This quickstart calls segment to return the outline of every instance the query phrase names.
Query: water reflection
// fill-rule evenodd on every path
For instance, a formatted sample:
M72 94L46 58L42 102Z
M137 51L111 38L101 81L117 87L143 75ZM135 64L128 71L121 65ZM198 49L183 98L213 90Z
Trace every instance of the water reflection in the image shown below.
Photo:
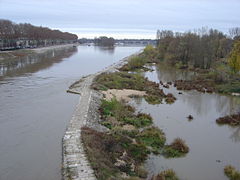
M181 79L188 80L192 79L192 78L195 73L190 71L184 70L180 70L173 68L170 67L165 65L161 65L156 67L156 71L157 73L158 79L162 80L164 82L173 81Z
M94 46L95 50L97 50L98 52L98 50L109 54L112 55L110 54L114 54L115 46Z
M153 105L149 105L144 99L133 102L138 110L151 114L154 119L154 123L165 132L169 144L173 139L179 137L184 139L190 148L190 151L186 157L173 159L165 159L165 157L153 155L147 160L146 167L149 170L150 174L156 174L165 169L171 168L174 169L181 179L192 179L196 180L209 179L227 179L223 172L224 166L230 164L236 167L240 167L240 158L239 154L240 146L240 127L218 126L215 121L218 117L234 113L240 111L240 98L236 97L220 95L215 93L211 94L194 91L182 91L183 94L179 94L179 92L175 87L171 86L168 90L164 88L164 92L168 93L169 92L174 94L177 98L176 102L171 105L167 104ZM177 79L191 79L193 74L192 72L176 70L175 69L162 66L158 66L154 72L148 72L145 74L149 79L157 82L162 81L164 82L173 81ZM190 123L186 117L190 114L195 118ZM215 161L220 159L221 163Z
M5 77L19 76L20 75L28 73L33 73L39 71L39 70L47 68L51 66L55 63L58 63L67 58L71 56L78 51L76 47L68 47L70 48L65 48L55 49L49 50L44 53L35 53L22 57L11 59L4 61L0 62L0 80L1 80Z
M240 127L236 127L238 128L233 128L235 129L230 137L232 140L232 141L236 142L240 142Z
M67 49L63 49L60 51L52 50L40 55L23 58L18 61L11 60L11 62L0 65L2 74L0 78L0 134L0 180L57 180L61 179L61 172L62 152L61 143L67 124L73 113L75 106L79 100L79 96L66 93L66 89L75 81L82 77L97 72L123 58L140 50L140 47L116 47L113 54L109 53L108 50L104 50L91 46L78 46L77 48Z

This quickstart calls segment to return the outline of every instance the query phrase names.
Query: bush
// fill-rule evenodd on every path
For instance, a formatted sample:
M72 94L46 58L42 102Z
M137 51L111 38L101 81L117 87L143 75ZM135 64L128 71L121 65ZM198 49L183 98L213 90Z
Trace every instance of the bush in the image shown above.
M126 64L122 67L119 69L122 71L138 71L140 69L147 70L144 67L144 66L147 62L145 58L142 56L135 56L133 57L129 60L127 64Z
M151 152L156 153L156 154L160 153L161 148L163 147L166 141L166 138L164 133L159 129L155 127L151 127L146 129L145 129L138 135L137 140L139 142L147 146Z
M176 138L171 144L166 146L163 151L163 155L169 158L176 157L180 157L184 155L189 152L189 148L186 144L185 141L179 138Z
M149 115L143 113L139 113L137 116L131 117L127 117L123 119L123 122L129 124L136 126L137 128L144 127L148 126L152 124L152 117Z
M235 168L230 165L226 166L225 165L224 171L225 175L231 180L240 180L240 172L235 169Z

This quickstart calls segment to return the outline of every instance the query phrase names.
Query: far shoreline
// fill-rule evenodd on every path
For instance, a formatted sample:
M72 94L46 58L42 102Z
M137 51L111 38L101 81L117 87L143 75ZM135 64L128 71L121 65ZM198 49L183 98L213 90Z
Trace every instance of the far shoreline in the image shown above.
M49 50L59 49L64 48L76 46L80 45L77 43L70 43L72 44L67 44L57 45L42 47L34 48L20 49L8 51L0 51L0 60L4 61L8 59L12 59L20 57L26 56L33 53L43 53Z

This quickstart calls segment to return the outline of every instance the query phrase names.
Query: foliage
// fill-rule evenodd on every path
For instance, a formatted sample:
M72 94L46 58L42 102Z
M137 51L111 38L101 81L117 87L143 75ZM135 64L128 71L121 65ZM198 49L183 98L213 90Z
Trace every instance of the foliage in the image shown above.
M163 90L159 89L159 84L148 80L148 79L137 73L119 72L116 72L112 73L103 73L95 78L94 83L93 81L92 88L93 88L97 90L118 89L131 89L135 90L146 91L147 95L144 98L149 102L153 104L161 103L162 98L166 98L166 96L163 91Z
M166 141L166 138L164 133L159 129L155 127L150 127L146 129L145 129L138 135L137 140L139 142L147 146L151 152L156 153L160 153L161 148L163 147Z
M162 103L162 98L161 100L158 96L154 95L146 95L148 96L144 96L144 98L148 103L153 105Z
M119 69L122 71L137 71L142 69L143 70L149 70L143 66L147 63L146 58L143 57L145 56L137 55L139 56L134 56L129 59L128 63L124 65L124 66Z
M236 73L240 71L240 40L238 41L236 41L228 59L228 63L231 68L232 69L234 73Z
M58 30L52 30L46 27L42 27L34 26L30 24L24 23L17 24L7 20L0 19L0 39L2 39L5 45L3 46L9 47L9 46L13 47L17 47L16 41L21 38L30 40L29 45L31 45L31 43L35 42L34 45L45 45L45 40L48 40L49 45L52 45L53 43L62 42L70 40L75 40L75 42L78 38L77 35L65 32L62 32Z
M114 126L114 122L107 119L108 116L113 116L117 121L123 125L125 124L129 124L134 126L138 128L148 126L152 124L152 118L149 114L139 113L136 115L135 116L134 109L127 105L122 102L118 101L114 98L109 101L104 100L103 99L100 107L100 111L102 115L105 120L101 124L109 128L110 130Z
M116 72L114 73L104 73L96 77L93 83L92 87L97 90L116 89L127 89L144 90L145 78L139 74L133 74L125 72Z
M156 47L155 49L152 45L148 45L144 48L143 55L148 63L150 63L155 62L156 58L156 57L158 54Z
M163 171L156 176L154 176L150 179L153 180L179 180L179 179L176 174L172 169L168 169L168 170Z
M114 38L111 37L109 38L105 36L100 36L102 37L96 38L95 37L94 42L96 45L105 46L114 46L115 41Z
M171 31L157 31L157 44L158 44L157 48L160 60L166 60L170 64L175 65L176 63L178 67L186 67L192 64L196 68L208 69L212 67L213 62L224 57L227 57L228 53L230 52L233 40L229 38L221 32L217 30L212 29L208 30L207 28L203 28L198 30L198 32L192 32L180 33L178 32L174 33Z
M164 148L163 152L164 156L168 157L169 158L176 157L180 157L184 155L189 152L189 148L183 140L179 138L176 138L172 143Z
M84 146L86 150L88 157L88 158L98 180L105 180L112 177L119 177L120 172L118 168L114 166L114 161L118 155L118 154L111 150L117 149L117 143L118 143L112 136L102 133L96 131L92 129L85 127L81 130L82 135L81 136L83 140ZM109 148L109 144L111 144L111 149Z
M129 117L124 118L123 121L125 123L133 125L137 127L137 128L144 127L148 126L152 124L152 120L151 116L147 116L146 114L140 113L137 116Z
M98 179L110 179L114 177L117 179L123 179L120 174L123 172L133 178L146 178L146 171L141 168L142 163L146 160L149 153L154 152L159 152L159 149L164 146L166 139L164 133L156 127L150 127L152 124L152 118L149 114L141 113L136 114L135 109L123 102L113 99L109 101L103 100L100 106L100 112L103 118L102 124L111 129L107 132L98 132L92 129L86 127L82 128L82 136L88 157ZM134 129L124 129L124 125L136 126ZM143 126L147 129L140 130Z
M236 170L233 166L229 165L227 166L225 166L224 171L225 175L231 180L240 180L240 172Z
M240 93L240 82L238 81L232 81L231 83L231 81L227 83L224 83L217 85L218 92L223 93Z
M217 123L221 125L223 124L227 124L233 126L239 126L240 124L240 113L236 113L236 114L226 116L218 118L216 121Z

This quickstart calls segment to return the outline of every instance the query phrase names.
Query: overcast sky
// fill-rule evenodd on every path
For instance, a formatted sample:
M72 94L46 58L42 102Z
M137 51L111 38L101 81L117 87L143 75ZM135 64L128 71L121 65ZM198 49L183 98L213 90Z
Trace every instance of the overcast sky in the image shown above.
M185 31L191 29L200 28L204 26L218 29L222 31L227 32L229 28L240 26L240 0L0 0L0 19L8 19L17 23L25 22L40 26L44 26L70 32L75 33L80 37L92 37L103 35L113 36L115 38L155 38L156 29L169 29L175 31Z

